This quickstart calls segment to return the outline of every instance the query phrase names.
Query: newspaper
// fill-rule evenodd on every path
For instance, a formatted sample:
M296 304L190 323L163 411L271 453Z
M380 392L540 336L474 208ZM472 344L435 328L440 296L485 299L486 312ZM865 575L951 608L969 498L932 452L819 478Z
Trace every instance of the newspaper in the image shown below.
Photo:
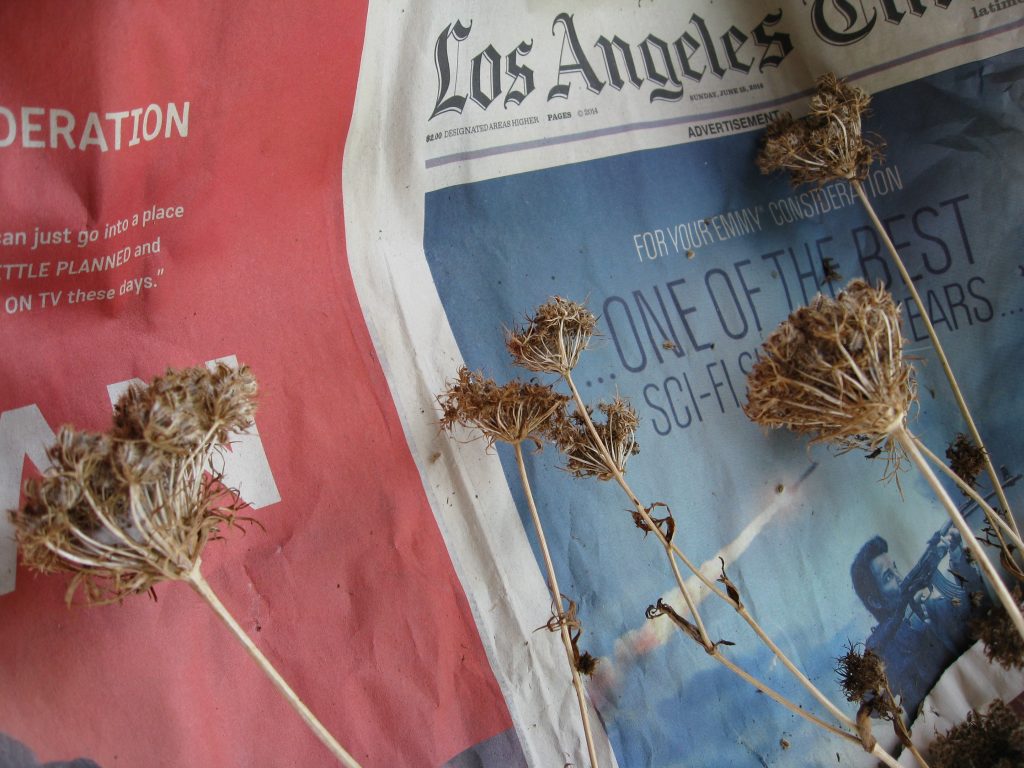
M847 185L797 189L753 166L761 130L783 111L802 112L817 75L831 70L875 94L867 126L889 145L864 185L916 276L1016 508L1021 505L1021 404L1013 372L1024 311L1021 242L1023 6L1013 0L842 0L457 3L311 0L293 8L264 3L57 4L14 0L0 9L0 510L16 508L62 423L102 431L123 389L175 366L249 364L261 385L255 428L234 438L222 468L259 522L207 545L202 569L226 606L326 726L363 766L511 767L588 764L563 648L547 626L552 602L511 454L464 434L441 434L436 397L462 364L502 380L519 374L503 351L503 332L554 294L589 303L601 325L576 374L589 403L624 395L640 413L640 450L627 475L646 505L667 504L677 524L677 542L712 581L725 574L777 645L849 714L834 672L836 655L871 641L877 625L850 567L867 543L883 541L893 577L938 557L924 641L899 676L908 710L968 644L953 599L963 550L924 483L911 471L884 485L882 465L758 429L744 418L745 376L760 343L790 310L858 275L888 284L902 304L921 395L912 427L938 452L962 428L913 308ZM0 766L328 766L335 762L193 593L174 583L109 607L66 606L67 574L34 574L19 562L10 519L0 521ZM602 767L869 764L859 746L815 728L722 668L666 618L646 619L645 608L661 599L682 608L656 541L635 527L625 498L610 484L572 478L551 448L526 457L562 589L578 606L582 647L599 659L586 688ZM734 613L688 578L721 652L806 709L828 719ZM932 721L938 689L925 703L914 738L927 737ZM1009 677L984 696L1017 697L1019 684Z
M856 591L851 566L867 543L879 540L900 575L941 546L946 581L962 543L949 538L943 512L915 472L901 473L899 486L880 482L885 468L857 454L838 456L783 433L765 434L743 416L745 377L764 338L791 310L857 276L886 284L904 307L904 332L917 365L920 397L912 428L940 453L962 426L919 319L848 183L794 190L786 178L759 175L754 160L762 128L783 111L803 113L816 76L831 70L875 95L866 129L885 137L886 157L865 180L867 193L914 274L1014 500L1020 500L1016 386L999 372L1020 353L1021 271L1015 255L1020 234L1022 13L1014 3L886 2L679 3L535 2L507 4L371 4L366 39L401 41L366 47L355 113L345 161L346 227L356 286L439 524L467 593L529 765L585 761L579 720L557 638L533 631L550 616L550 602L511 452L439 433L435 398L462 364L502 381L520 375L503 348L503 332L555 294L587 303L600 320L601 337L583 356L575 375L589 403L627 396L641 416L640 454L629 463L629 480L645 504L664 503L674 512L680 546L714 580L726 566L744 601L779 645L831 699L847 707L835 673L836 657L869 641L878 622ZM601 659L588 689L614 759L626 766L673 766L867 764L861 747L814 728L721 667L664 618L649 622L643 611L660 597L682 606L656 542L636 529L617 488L571 478L552 449L528 457L528 465L562 590L578 604L588 650ZM816 707L735 615L691 579L715 638L732 641L728 656L807 708ZM963 626L934 615L912 657L921 669L891 668L911 713L950 661L969 644Z

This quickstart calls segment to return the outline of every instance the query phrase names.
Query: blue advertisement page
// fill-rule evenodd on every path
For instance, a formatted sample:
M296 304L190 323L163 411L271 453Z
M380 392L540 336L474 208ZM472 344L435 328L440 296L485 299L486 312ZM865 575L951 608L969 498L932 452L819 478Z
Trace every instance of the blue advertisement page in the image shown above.
M793 189L787 176L763 176L754 164L761 134L750 132L440 189L427 197L424 248L439 294L467 365L501 381L533 375L511 365L502 333L554 295L585 302L599 318L599 331L574 373L584 398L595 405L618 394L628 398L640 416L640 453L629 462L626 477L644 504L667 504L676 520L676 544L715 579L724 565L745 604L783 651L852 718L858 705L845 702L834 668L848 648L883 642L875 631L885 621L872 597L879 587L865 550L887 554L891 577L900 580L931 553L949 518L909 463L896 482L884 482L885 462L855 451L841 455L782 430L768 433L744 417L746 378L760 344L789 313L821 292L833 295L855 276L886 284L901 304L906 350L917 370L919 399L909 426L940 457L963 425L919 317L869 220L848 183ZM864 188L916 281L996 463L1006 475L1011 505L1021 506L1021 394L1016 378L1024 318L1023 225L1019 213L1024 180L1024 55L1018 51L875 94L864 128L885 138L885 161L874 166ZM601 659L587 686L622 766L702 766L870 764L859 746L825 732L780 706L711 658L666 618L647 620L644 610L661 596L686 616L660 543L634 525L627 496L613 483L573 478L552 446L528 456L528 470L563 591L577 603L584 630L580 646ZM882 656L910 715L940 674L970 643L965 620L985 592L953 542L937 575L961 590L932 590L938 604L924 622L910 615ZM702 616L727 657L803 707L829 719L726 603L698 588ZM513 455L497 447L525 527L533 534ZM981 514L951 487L976 529ZM550 607L537 606L537 626L545 624Z

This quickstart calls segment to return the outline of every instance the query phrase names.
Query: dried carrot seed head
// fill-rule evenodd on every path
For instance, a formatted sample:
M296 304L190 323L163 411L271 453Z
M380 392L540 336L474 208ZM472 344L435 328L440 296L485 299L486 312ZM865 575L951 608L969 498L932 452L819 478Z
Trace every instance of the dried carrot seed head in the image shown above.
M860 88L848 85L829 72L818 79L816 94L811 98L809 114L797 120L786 114L769 126L765 133L757 162L763 174L782 170L790 172L795 185L812 182L823 183L837 179L860 180L866 178L870 165L881 156L881 140L865 137L862 132L861 119L871 101L869 95Z
M800 434L812 434L814 441L829 441L843 448L891 446L890 433L903 424L915 393L912 369L902 358L899 310L890 294L859 279L851 282L834 300L819 294L810 305L793 312L764 342L757 361L748 377L748 401L743 408L748 417L765 427L786 427Z
M256 382L250 370L244 366L236 370L219 362L212 370L202 367L168 371L144 387L132 386L120 399L115 407L113 435L119 438L142 440L171 452L188 453L209 439L212 430L215 441L225 443L230 433L244 430L251 424L255 408Z
M96 434L62 426L56 441L46 452L51 463L40 480L27 482L25 504L12 515L25 564L43 572L65 571L75 574L67 593L69 603L78 587L84 585L89 602L112 602L132 593L143 592L162 580L184 578L194 567L207 540L245 506L236 493L222 488L220 474L209 472L208 461L229 434L251 425L256 385L250 369L219 366L212 371L202 368L168 372L145 387L133 387L117 402L112 432Z
M555 297L538 308L533 317L528 317L526 327L513 329L507 336L506 345L515 362L531 371L564 374L572 370L577 363L580 355L587 346L596 326L596 318L584 305L559 297Z
M602 481L614 478L613 468L608 465L600 446L593 437L580 414L574 413L571 417L558 421L552 433L553 438L567 458L567 469L577 477L596 477ZM635 432L639 425L639 418L636 412L625 398L617 396L609 403L599 403L598 410L605 415L604 422L594 420L595 429L617 471L624 474L628 459L640 451Z
M456 424L480 429L490 444L500 441L514 444L530 439L540 446L540 436L548 431L551 423L564 408L569 397L556 393L550 385L514 380L500 386L493 380L462 367L456 380L449 383L444 393L438 399L443 411L441 426L450 432Z

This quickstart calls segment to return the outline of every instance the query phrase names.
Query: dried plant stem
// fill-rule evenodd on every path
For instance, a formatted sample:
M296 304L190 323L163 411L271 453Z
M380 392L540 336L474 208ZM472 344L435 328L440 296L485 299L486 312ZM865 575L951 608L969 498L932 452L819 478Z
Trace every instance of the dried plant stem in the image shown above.
M608 469L618 484L624 491L650 531L654 532L663 546L677 585L700 634L705 649L711 654L714 644L710 639L696 605L678 567L671 543L651 517L648 511L629 486L596 429L586 407L569 371L563 371L562 375L569 388L578 410L595 445L599 450Z
M857 731L857 724L832 702L788 657L774 642L743 604L738 603L730 597L705 575L673 544L673 550L686 566L708 589L725 602L732 606L776 657L818 702L828 710L836 720L853 731ZM890 765L898 765L891 755L877 744L871 752L879 759ZM929 768L924 758L912 747L908 745L923 768ZM851 735L841 730L829 728L832 732L836 732L846 737ZM784 702L777 700L785 706L793 708Z
M730 670L756 688L795 714L833 734L863 747L860 737L836 727L824 721L800 707L784 696L775 691L753 676L729 660L716 649L711 655ZM891 768L902 768L897 760L883 748L876 744L870 753Z
M716 650L712 655L717 661L761 692L795 714L840 737L860 743L856 736L828 723L800 707L784 696L765 684L761 680L747 672Z
M1013 545L1024 553L1024 542L1021 538L1001 516L983 499L979 493L948 467L942 459L929 449L918 437L914 435L914 439L921 452L947 476L957 484L960 489L974 501L984 513L992 526L1000 542L1003 551L1010 557L1010 553L1003 535L1007 536Z
M872 223L883 242L918 308L921 317L971 437L983 454L987 474L1001 506L1006 514L1019 539L1020 533L1013 515L1002 484L964 398L943 348L929 316L928 310L921 298L899 253L878 217L859 180L853 178L850 182L862 203Z
M856 731L856 723L839 709L798 669L768 636L752 616L707 578L664 534L654 522L611 458L595 428L569 372L563 372L563 377L595 443L601 451L607 465L617 482L629 498L649 529L658 537L665 549L678 585L705 644L705 650L720 663L794 713L841 737L861 745L859 738L816 717L782 695L776 692L726 658L711 641L675 561L677 555L692 573L714 593L731 605L747 622L774 654L810 693L843 725ZM900 768L899 762L876 744L870 753L892 768Z
M520 478L537 535L547 572L549 587L559 624L561 638L565 649L579 708L590 761L592 768L598 768L598 761L586 699L581 676L576 666L572 644L562 604L562 597L553 564L524 463L521 442L513 443Z
M1024 637L1024 619L1018 606L997 571L956 506L918 448L915 438L905 427L901 426L892 431L892 436L903 448L911 460L922 474L946 510L972 555L983 571L1021 636Z
M789 658L776 644L744 606L733 599L701 571L676 545L672 543L672 549L688 569L714 594L732 607L751 628L758 637L811 695L820 703L841 723L847 727L856 730L856 723L832 702Z
M906 747L911 753L921 768L931 768L924 757L910 739L909 732L907 735L907 740L903 742Z
M276 670L222 603L200 572L200 560L197 560L194 567L184 580L205 600L243 645L250 655L284 697L292 706L322 742L342 764L350 768L360 768L359 763L347 752L321 723Z
M876 743L870 753L890 768L903 768L902 764L886 750ZM926 763L921 768L929 768Z

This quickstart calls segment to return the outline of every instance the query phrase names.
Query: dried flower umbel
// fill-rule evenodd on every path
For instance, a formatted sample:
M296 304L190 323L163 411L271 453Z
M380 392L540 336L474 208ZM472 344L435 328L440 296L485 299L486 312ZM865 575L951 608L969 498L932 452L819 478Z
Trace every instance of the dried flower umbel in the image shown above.
M899 715L900 710L889 689L889 685L882 660L874 651L867 649L862 651L858 646L850 645L845 654L837 659L836 671L847 700L868 706L870 715L890 720Z
M971 636L982 641L986 657L991 661L999 664L1005 669L1024 669L1024 638L1017 632L1009 615L1001 605L991 605L983 615L974 617L968 622ZM1018 604L1022 601L1019 587L1013 592Z
M881 140L864 136L860 120L867 110L871 99L865 91L847 84L831 73L818 77L816 94L810 100L809 115L796 121L787 114L767 129L757 162L762 172L789 171L795 184L848 180L860 200L918 310L919 319L923 323L973 443L980 452L980 458L1006 520L1001 520L992 507L982 500L979 504L996 533L1003 563L1016 578L1024 580L1024 569L1016 556L1023 550L1021 536L999 476L974 421L930 317L930 309L926 306L886 228L879 219L861 183L874 160L881 157ZM970 495L968 482L963 490ZM1013 550L1010 541L1017 547L1017 554Z
M861 704L857 714L858 733L865 749L870 751L878 744L872 732L871 722L874 717L891 722L895 734L902 744L909 749L922 768L928 768L928 764L911 740L911 734L902 718L902 710L891 690L882 659L874 651L850 644L844 656L838 657L836 671L847 700Z
M616 396L611 402L598 404L598 410L605 416L604 420L593 422L597 438L589 430L585 419L577 411L568 419L557 422L553 435L556 443L567 459L567 469L577 477L595 477L602 480L611 480L614 476L614 470L625 474L627 459L639 453L639 445L636 439L636 431L639 425L639 419L636 412L625 398ZM603 456L604 450L609 454L615 470L609 468ZM588 416L592 416L592 412L588 410Z
M929 748L929 756L935 768L1018 768L1024 764L1024 723L1016 713L1001 700L997 699L990 704L985 714L973 709L968 715L966 720L935 740Z
M978 475L984 470L985 462L985 453L970 437L963 433L958 433L946 450L946 456L949 461L950 469L969 486L975 486Z
M258 385L249 368L220 365L168 371L145 386L133 386L117 401L111 431L99 434L63 427L47 454L51 463L41 479L27 482L25 504L12 514L25 565L40 571L73 573L66 597L70 603L79 587L83 587L88 603L109 603L149 590L162 581L185 581L210 604L289 702L334 755L350 768L359 766L293 692L218 599L200 572L204 545L227 527L250 519L237 516L246 506L236 491L225 487L210 462L232 434L251 427Z
M898 307L885 290L873 288L861 280L853 280L834 300L819 294L809 306L796 310L764 341L762 352L748 377L748 403L743 407L748 417L761 425L774 428L784 426L801 434L810 434L815 442L827 441L846 449L860 447L883 448L894 454L891 432L904 423L915 393L912 369L903 359Z
M897 306L883 289L873 289L861 280L855 280L833 300L819 294L808 307L797 310L770 335L748 377L748 403L743 407L749 418L766 427L784 427L846 449L858 447L886 450L889 459L898 462L901 450L921 472L954 524L1020 633L1024 637L1024 617L992 563L925 458L925 447L906 427L907 414L915 396L911 368L903 359Z
M596 317L582 304L559 297L553 297L550 301L540 306L534 315L528 318L525 326L513 329L507 336L506 346L516 363L531 371L564 374L575 368L581 353L585 350L596 327Z
M806 677L768 636L743 604L738 588L725 574L724 563L718 584L710 579L686 557L674 542L676 526L670 511L665 517L653 518L652 511L665 505L659 501L645 507L625 479L626 461L639 452L635 434L639 423L636 413L624 398L617 396L610 402L597 406L605 421L594 421L592 408L584 402L573 380L573 370L596 328L596 318L581 304L556 297L540 307L527 321L526 328L511 332L507 346L515 362L531 370L558 374L570 390L576 407L570 418L555 419L551 435L566 457L568 470L578 477L589 477L616 482L628 496L633 507L632 516L636 526L646 533L654 533L662 545L674 578L692 619L688 619L663 600L648 608L647 617L667 616L687 636L696 642L719 663L792 712L841 737L860 743L860 738L852 733L859 727L837 707ZM711 640L689 589L679 570L677 558L716 596L735 609L782 663L844 727L838 728L824 721L766 685L727 658L720 649L732 642ZM862 746L892 768L899 767L894 758L877 745Z
M578 644L582 629L575 602L570 600L566 610L526 469L522 447L524 442L530 441L540 450L544 440L561 429L566 420L565 407L568 397L556 392L550 385L514 380L500 386L492 379L463 367L438 398L442 411L441 428L453 434L456 425L480 430L490 446L497 442L505 442L513 447L520 477L546 568L554 615L545 625L550 631L559 633L565 650L580 713L583 731L592 768L599 768L597 753L581 675L590 675L597 663L589 653L581 654ZM558 321L549 317L550 325L540 324L531 332L539 344L551 344L564 350L564 340L552 342L550 336Z
M796 120L786 113L766 130L757 163L763 173L785 170L792 174L794 185L810 182L823 183L836 179L862 180L866 177L871 164L881 156L882 141L862 134L861 119L871 101L868 94L858 87L850 86L831 73L818 77L816 94L811 98L809 114Z
M231 433L251 425L257 383L248 368L233 369L221 364L212 370L169 371L148 387L132 386L116 405L112 432L99 435L64 426L47 452L51 464L41 480L27 482L25 504L13 516L25 564L42 572L67 571L74 574L68 592L69 602L80 585L90 602L114 602L129 594L143 592L164 580L187 580L199 561L205 543L226 525L231 525L245 505L234 491L222 487L219 475L206 471L212 455Z
M517 380L501 385L490 379L463 366L458 372L456 380L450 382L439 400L442 410L441 427L450 431L455 424L479 429L489 443L504 442L515 445L529 439L539 448L544 435L549 433L568 400L566 396L557 393L548 385Z

